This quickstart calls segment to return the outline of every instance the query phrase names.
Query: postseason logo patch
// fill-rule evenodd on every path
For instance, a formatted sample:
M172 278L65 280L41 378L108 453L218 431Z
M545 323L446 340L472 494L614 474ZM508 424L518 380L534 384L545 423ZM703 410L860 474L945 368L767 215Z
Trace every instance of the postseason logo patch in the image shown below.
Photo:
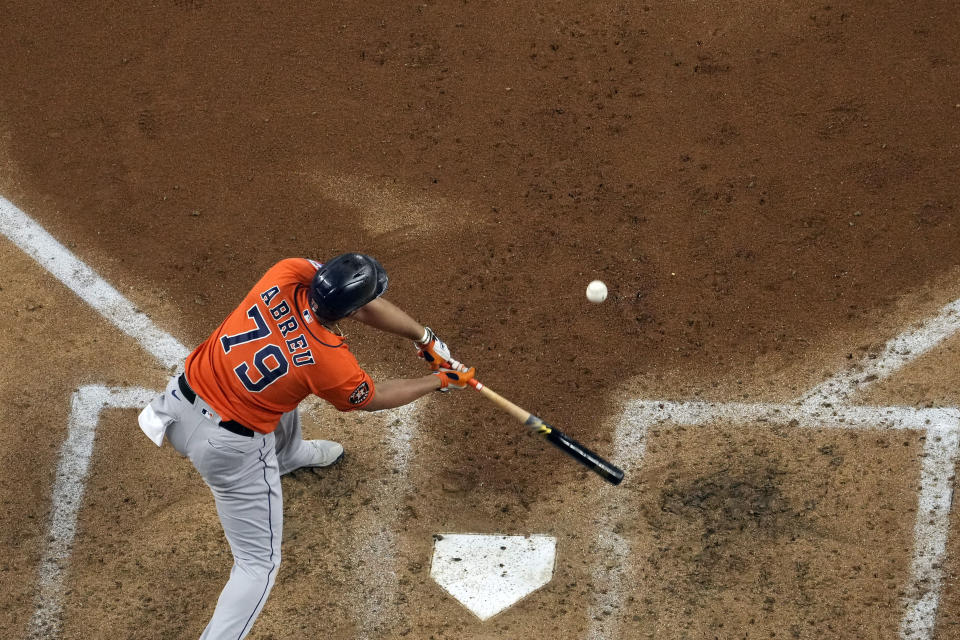
M363 382L355 389L349 398L349 403L356 405L363 403L368 398L369 392L369 387L367 382Z

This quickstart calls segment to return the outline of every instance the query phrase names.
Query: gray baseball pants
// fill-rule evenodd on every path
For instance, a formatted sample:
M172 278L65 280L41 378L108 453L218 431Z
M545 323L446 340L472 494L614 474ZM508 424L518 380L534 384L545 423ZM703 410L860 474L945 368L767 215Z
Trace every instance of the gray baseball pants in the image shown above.
M220 595L212 617L202 635L201 640L242 639L247 635L266 601L275 580L280 563L283 517L280 475L296 468L294 460L302 440L300 418L297 410L284 414L275 432L249 437L233 433L219 426L220 418L204 400L197 395L193 403L185 399L174 375L163 394L152 401L152 409L167 426L166 438L179 453L189 458L213 493L219 518L234 558L230 577Z

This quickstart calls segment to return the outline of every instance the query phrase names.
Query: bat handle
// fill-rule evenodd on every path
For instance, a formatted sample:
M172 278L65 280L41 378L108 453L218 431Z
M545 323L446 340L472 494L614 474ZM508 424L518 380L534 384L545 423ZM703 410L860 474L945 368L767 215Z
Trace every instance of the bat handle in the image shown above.
M484 396L498 406L512 415L521 422L526 423L531 418L532 414L510 401L503 397L474 378L472 378L467 382Z

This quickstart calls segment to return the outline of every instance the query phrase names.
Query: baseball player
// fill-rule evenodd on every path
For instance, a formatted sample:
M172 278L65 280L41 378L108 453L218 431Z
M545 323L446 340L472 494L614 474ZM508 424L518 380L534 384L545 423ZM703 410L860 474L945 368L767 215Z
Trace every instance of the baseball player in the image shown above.
M380 296L387 289L388 277L378 261L364 254L348 252L323 264L305 259L284 259L269 269L222 324L187 357L183 373L172 377L163 394L154 399L139 415L140 428L159 446L165 437L179 453L189 458L213 493L217 511L234 558L233 568L201 639L242 639L248 634L273 585L281 559L282 515L281 475L302 467L327 467L342 459L342 445L326 440L303 440L298 404L312 393L343 411L389 409L407 404L430 392L464 388L476 371L453 360L447 346L429 329ZM348 317L383 331L411 339L433 371L421 377L374 382L349 350L336 322Z

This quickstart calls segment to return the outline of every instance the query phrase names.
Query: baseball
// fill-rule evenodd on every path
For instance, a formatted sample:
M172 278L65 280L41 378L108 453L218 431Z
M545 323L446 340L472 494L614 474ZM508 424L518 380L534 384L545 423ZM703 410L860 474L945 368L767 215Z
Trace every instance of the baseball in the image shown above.
M595 280L590 282L586 290L586 296L589 301L595 303L601 303L607 298L607 286L601 281Z

